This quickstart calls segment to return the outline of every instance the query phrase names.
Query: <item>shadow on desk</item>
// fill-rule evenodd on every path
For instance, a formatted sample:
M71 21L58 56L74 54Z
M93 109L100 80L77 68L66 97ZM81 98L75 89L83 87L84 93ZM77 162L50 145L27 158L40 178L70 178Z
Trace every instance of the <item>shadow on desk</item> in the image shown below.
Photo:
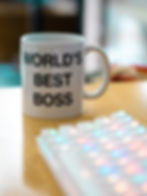
M37 146L35 139L36 139L37 135L39 135L41 129L49 123L38 122L38 120L32 119L28 117L25 116L24 119L24 167L24 180L27 185L32 187L34 189L39 192L42 192L42 195L60 195L62 196L63 194L57 184L51 172L47 167L44 161L40 155Z

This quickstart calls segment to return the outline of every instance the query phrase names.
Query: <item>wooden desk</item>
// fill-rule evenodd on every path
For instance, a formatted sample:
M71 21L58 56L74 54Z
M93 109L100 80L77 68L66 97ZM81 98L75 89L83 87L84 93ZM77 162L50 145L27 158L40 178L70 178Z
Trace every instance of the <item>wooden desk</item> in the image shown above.
M57 126L63 123L75 123L82 120L91 120L97 116L108 115L111 113L121 109L125 110L132 115L143 124L147 125L147 82L132 82L128 83L111 83L109 88L105 95L93 101L89 100L84 100L84 114L81 116L73 119L67 120L58 121L40 120L31 118L26 116L22 116L21 105L21 89L8 89L0 90L0 153L1 157L0 162L0 196L34 196L41 195L39 196L49 195L49 193L53 196L58 196L62 195L61 191L55 181L38 152L37 147L35 141L36 136L40 133L40 129L46 127L50 127Z

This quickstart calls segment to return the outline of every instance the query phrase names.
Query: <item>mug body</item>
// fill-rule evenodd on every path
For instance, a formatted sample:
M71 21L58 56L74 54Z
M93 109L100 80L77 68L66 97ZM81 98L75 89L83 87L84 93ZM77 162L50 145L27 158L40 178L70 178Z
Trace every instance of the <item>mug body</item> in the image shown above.
M40 118L57 119L61 119L73 117L78 115L82 113L83 87L84 76L83 65L84 40L81 36L72 34L52 33L42 33L38 34L29 34L22 37L21 42L21 55L20 59L23 89L23 93L24 113L30 116Z

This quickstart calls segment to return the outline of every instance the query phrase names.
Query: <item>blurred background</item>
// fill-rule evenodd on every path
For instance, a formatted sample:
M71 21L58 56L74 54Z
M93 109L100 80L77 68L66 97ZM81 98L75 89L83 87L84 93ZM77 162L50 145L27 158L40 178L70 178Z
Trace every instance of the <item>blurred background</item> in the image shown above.
M147 8L147 0L0 0L0 87L13 86L21 85L19 66L19 41L21 36L26 33L42 31L55 32L68 32L77 33L85 36L87 45L95 45L103 48L103 49L107 54L111 64L111 75L112 81L126 81L130 80L133 81L145 79L147 78L147 14L146 10ZM97 74L101 73L101 60L93 54L91 54L86 58L85 69L87 73L97 73ZM92 78L95 74L91 74Z

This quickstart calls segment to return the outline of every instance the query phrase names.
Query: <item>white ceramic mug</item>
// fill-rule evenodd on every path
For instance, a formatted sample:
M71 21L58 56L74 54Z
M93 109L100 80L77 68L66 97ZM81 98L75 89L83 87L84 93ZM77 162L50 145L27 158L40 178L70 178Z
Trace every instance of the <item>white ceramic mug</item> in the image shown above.
M23 36L21 40L21 62L22 80L23 86L24 108L24 113L30 116L39 118L58 119L68 118L76 116L82 113L83 97L84 96L87 98L93 98L98 97L103 94L107 87L109 82L109 64L106 56L102 50L97 47L86 47L84 37L74 34L50 33L35 33ZM84 78L84 68L83 63L84 55L95 50L102 58L104 62L104 68L103 81L101 87L97 89L92 93L88 92L84 92L83 88Z

